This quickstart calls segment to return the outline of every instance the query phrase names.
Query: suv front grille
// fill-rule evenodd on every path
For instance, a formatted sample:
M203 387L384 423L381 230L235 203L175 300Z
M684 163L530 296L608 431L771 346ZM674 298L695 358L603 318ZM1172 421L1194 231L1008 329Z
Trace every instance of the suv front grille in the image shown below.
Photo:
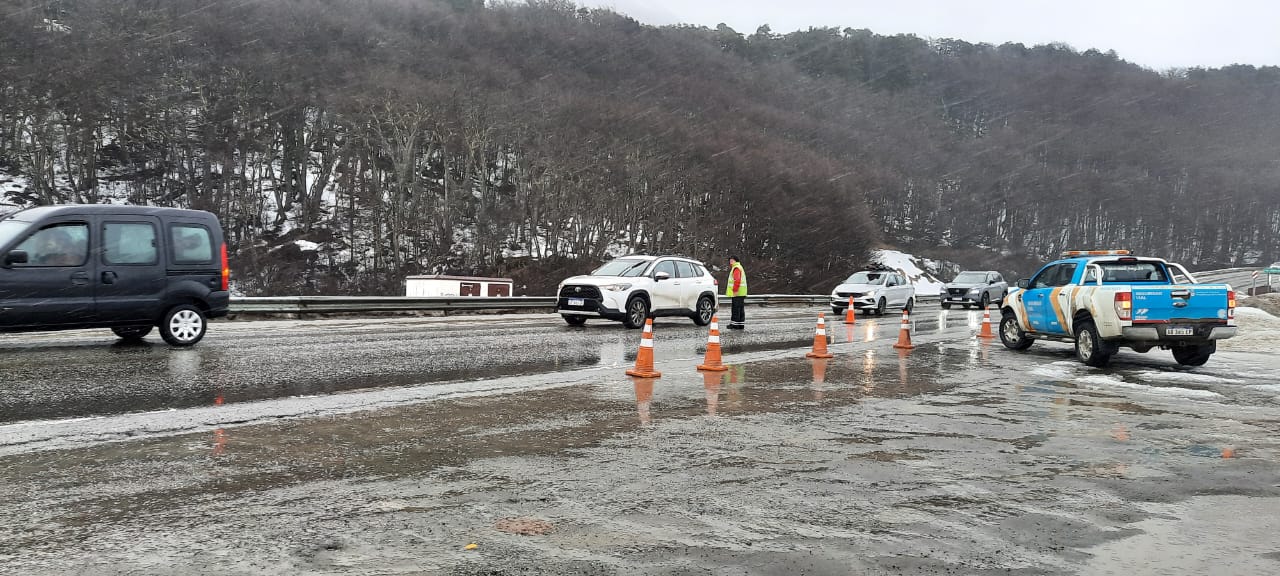
M949 288L948 291L951 296L964 296L968 290L964 288Z
M566 285L560 290L559 298L576 298L600 300L602 297L600 290L595 286L583 285Z

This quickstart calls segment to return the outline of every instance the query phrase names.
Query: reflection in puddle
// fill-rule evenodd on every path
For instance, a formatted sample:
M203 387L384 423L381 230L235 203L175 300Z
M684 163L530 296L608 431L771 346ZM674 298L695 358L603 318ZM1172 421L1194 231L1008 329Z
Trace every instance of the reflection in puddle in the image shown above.
M212 455L216 457L224 454L226 446L226 442L227 436L225 432L221 427L213 431L214 433Z
M722 380L726 374L716 371L703 371L703 384L705 393L706 407L706 412L708 416L716 416Z
M810 387L814 400L822 400L824 396L824 388L827 366L831 359L810 359L810 363L812 367L812 375Z
M876 338L876 329L877 325L874 323L868 323L865 329L865 335L864 342L873 342Z
M652 420L651 411L651 404L655 379L629 376L633 383L636 401L637 410L640 423L646 425L650 424Z
M1130 439L1130 435L1126 426L1122 423L1115 423L1111 430L1111 437L1117 441L1122 442L1128 442Z

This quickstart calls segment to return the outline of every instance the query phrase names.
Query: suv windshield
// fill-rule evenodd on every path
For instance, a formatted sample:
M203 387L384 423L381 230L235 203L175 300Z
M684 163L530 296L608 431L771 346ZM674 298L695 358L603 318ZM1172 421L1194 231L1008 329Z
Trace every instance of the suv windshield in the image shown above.
M986 282L986 274L981 272L962 272L954 279L953 283L977 284Z
M602 266L591 273L592 276L638 277L642 275L650 260L632 259L617 259Z
M845 280L845 284L856 284L883 285L888 275L888 272L873 272L864 271L855 273Z

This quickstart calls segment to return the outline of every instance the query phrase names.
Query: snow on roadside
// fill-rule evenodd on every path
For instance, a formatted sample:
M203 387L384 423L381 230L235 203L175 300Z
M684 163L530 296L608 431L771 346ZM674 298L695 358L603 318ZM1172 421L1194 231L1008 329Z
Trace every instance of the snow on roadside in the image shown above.
M942 290L944 283L940 281L929 272L921 268L922 264L927 267L931 262L903 252L894 250L875 250L871 257L878 263L898 271L907 277L915 286L917 295L936 295Z
M1271 353L1280 352L1280 319L1260 309L1248 307L1237 307L1236 312L1236 322L1239 327L1238 334L1233 338L1218 341L1218 349L1248 352L1256 352Z

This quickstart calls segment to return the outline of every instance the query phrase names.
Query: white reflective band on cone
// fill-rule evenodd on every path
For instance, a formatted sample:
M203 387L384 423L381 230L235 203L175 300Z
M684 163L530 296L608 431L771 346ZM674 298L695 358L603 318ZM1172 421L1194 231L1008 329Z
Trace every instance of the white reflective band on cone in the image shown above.
M821 335L825 336L827 334L826 333L825 329L820 328L816 330L816 335Z
M643 339L640 345L642 347L647 347L652 348L653 346L652 340L647 339Z
M718 336L710 336L708 342L708 343L712 343L719 344L720 342L720 337Z

